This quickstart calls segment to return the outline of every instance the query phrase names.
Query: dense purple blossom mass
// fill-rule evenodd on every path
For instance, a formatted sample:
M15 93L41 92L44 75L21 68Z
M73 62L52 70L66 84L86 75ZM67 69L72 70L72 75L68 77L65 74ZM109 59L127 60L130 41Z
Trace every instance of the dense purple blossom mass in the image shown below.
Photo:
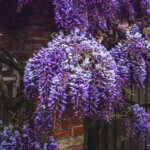
M130 88L133 84L140 88L144 88L145 83L147 80L150 85L150 44L145 38L149 38L149 32L145 37L140 33L140 29L145 25L150 24L150 4L149 0L81 0L53 0L55 15L55 20L58 27L70 32L66 35L61 31L49 42L47 48L43 48L32 58L27 61L24 74L24 92L28 99L28 100L33 100L37 95L39 99L37 109L35 113L34 124L37 131L42 131L43 136L48 130L48 128L52 128L54 119L60 119L68 104L71 105L75 116L106 121L106 122L111 121L115 111L121 113L124 117L131 135L138 141L140 139L144 142L146 136L149 142L150 133L149 112L146 112L145 109L136 104L126 109L123 91ZM28 146L34 150L43 147L48 150L48 146L52 148L48 143L40 143L41 138L39 133L27 126L23 128L26 133L24 136L30 144ZM125 21L133 25L136 21L140 26L140 28L135 24L131 30L126 32L126 37L116 34L119 30L117 24L120 24ZM113 45L109 51L96 40L97 35L101 35L105 36L102 40L114 37L110 41L114 41L118 44L108 43L107 44ZM29 0L18 0L18 9L29 2ZM54 143L50 137L46 137L45 141L51 139L52 143ZM115 41L117 37L121 37L120 41ZM123 109L127 111L124 116ZM54 150L57 146L54 144ZM32 139L30 134L33 134Z
M135 25L130 32L131 33L127 32L127 40L120 42L110 51L112 55L115 59L117 63L118 70L123 82L122 81L122 86L128 88L130 88L132 83L141 88L144 88L144 82L146 79L146 75L148 80L149 80L149 75L150 69L149 71L150 59L150 47L148 41L142 37L142 36L139 32L139 28Z
M125 107L122 93L122 89L130 88L133 83L140 88L144 88L144 81L149 80L150 64L150 47L148 41L139 33L139 29L135 24L129 33L127 30L126 39L121 41L116 46L109 51L95 40L90 34L88 38L85 33L78 28L71 30L70 35L65 35L61 30L48 44L48 48L43 48L28 61L25 69L24 78L24 82L25 88L24 92L30 101L37 95L39 98L37 112L46 110L48 115L42 120L41 116L37 116L35 119L37 126L37 130L42 129L45 133L47 129L42 127L47 126L52 127L53 121L51 121L61 117L66 108L66 104L71 104L74 112L74 115L83 118L89 118L106 121L107 122L111 120L115 111L121 111ZM134 130L134 138L138 137L136 133L146 134L146 130L140 130L140 128L133 128L135 124L131 123L130 126ZM129 122L134 119L128 118ZM146 129L150 129L148 125ZM38 124L41 125L38 129Z
M87 31L93 34L98 33L102 33L106 32L107 29L110 28L110 23L121 23L122 20L126 20L130 22L133 22L140 17L141 17L145 18L145 22L149 21L150 13L150 5L148 0L141 0L141 2L137 2L129 0L89 0L91 1L85 0L54 0L53 3L55 6L55 20L59 27L63 27L67 30L71 29L75 27L79 27L83 29L85 31Z
M17 130L16 131L12 125L7 126L6 127L0 119L0 150L42 150L40 149L47 150L58 150L58 146L57 145L54 141L53 137L46 134L40 132L33 128L33 127L31 128L29 124L27 124L23 125L22 129Z
M50 111L53 115L53 117L61 117L61 115L64 111L67 104L71 103L76 116L85 117L95 115L97 111L101 111L106 114L114 111L113 105L116 105L117 101L121 105L121 91L115 90L118 85L116 80L118 71L116 64L109 52L102 45L97 42L95 38L87 38L77 27L71 34L66 36L61 32L48 43L48 48L44 48L38 52L38 54L28 61L27 64L24 77L25 93L28 97L31 93L31 89L33 89L32 92L36 95L38 90L40 102L40 106L44 105L49 108ZM32 67L35 63L36 67ZM33 88L31 87L36 84ZM29 70L32 68L31 72Z
M146 112L145 108L141 107L137 104L133 105L133 106L128 108L128 110L130 114L130 123L127 125L130 125L131 130L131 134L134 138L136 142L145 142L146 138L148 140L147 142L149 145L150 139L149 140L150 132L150 112Z
M13 150L17 149L18 146L17 146L20 140L18 142L17 138L21 135L20 134L17 130L13 130L13 127L11 125L7 126L4 126L3 128L3 123L0 119L0 150L4 150L13 149Z

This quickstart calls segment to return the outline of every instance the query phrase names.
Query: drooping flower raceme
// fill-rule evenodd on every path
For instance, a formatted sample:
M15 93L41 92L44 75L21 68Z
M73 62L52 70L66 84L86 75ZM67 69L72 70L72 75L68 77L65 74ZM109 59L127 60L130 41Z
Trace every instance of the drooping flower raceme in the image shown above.
M150 113L148 112L146 112L145 108L141 107L137 104L134 105L128 108L128 110L130 113L131 114L129 119L131 122L130 126L131 130L130 132L132 133L131 135L133 136L136 142L145 142L146 138L148 143L150 142Z
M45 105L43 105L41 109L37 109L34 113L35 117L34 118L34 125L35 129L39 132L43 132L41 133L44 134L49 131L50 132L52 131L53 123L52 116L49 110L46 110Z
M140 4L142 12L143 14L144 12L145 16L147 15L148 16L147 19L149 19L150 19L150 4L149 0L141 0ZM149 21L150 21L150 20L149 20Z
M126 87L130 87L131 83L131 72L130 68L131 64L129 60L128 59L128 51L126 51L126 50L122 43L121 42L119 43L113 48L112 48L110 52L111 52L111 55L115 58L117 65L118 71L119 69L119 74L121 78L119 79L121 79L120 83L124 86Z
M43 133L42 131L37 131L35 126L35 128L31 127L30 126L29 124L25 124L24 126L23 124L22 133L20 139L21 139L20 150L27 150L25 149L31 150L29 149L38 150L42 150L40 149L47 150L58 150L58 147L53 138L53 136L50 136L47 131L47 133Z
M19 150L18 144L19 146L19 140L20 134L16 129L15 131L11 125L7 126L4 126L2 121L0 119L0 150L7 150L11 149L12 150L16 150L18 148Z
M71 31L71 34L66 36L61 32L48 43L48 48L44 48L37 53L33 58L28 61L25 70L24 82L25 88L25 94L30 96L31 92L31 85L34 85L36 82L36 89L32 90L34 94L39 96L39 107L42 105L49 109L53 116L54 117L61 117L61 116L65 109L65 105L68 103L72 104L75 115L79 115L83 117L95 115L97 110L102 111L105 117L107 112L113 112L113 105L121 102L117 99L121 98L121 93L116 89L117 85L116 79L118 70L115 62L109 52L92 37L87 38L80 30L76 28L75 30ZM29 71L32 65L36 65L35 69L32 69L33 74L29 73Z
M116 60L118 69L123 82L122 85L125 87L130 87L133 82L134 84L135 82L136 86L143 88L144 86L144 82L146 79L146 72L147 74L147 79L149 75L148 76L149 70L150 60L149 53L150 55L150 50L148 41L145 40L139 32L137 26L134 26L130 33L128 31L127 34L127 40L121 42L111 50L111 53L112 55L115 59Z
M140 81L140 82L145 80L144 79L146 76L146 72L147 74L147 78L149 81L150 66L149 68L150 64L150 43L144 38L142 36L139 31L134 34L127 33L127 39L128 39L126 43L128 44L128 48L131 52L132 57L136 57L136 59L137 63L141 64L141 67L136 70L138 71L134 73L136 74L134 81L135 80ZM137 67L136 62L134 65L134 62L132 68L136 68ZM132 32L134 28L137 28L135 25L131 31ZM137 77L136 76L139 76L139 78ZM140 76L141 74L141 78Z
M148 0L137 1L125 0L53 0L53 3L55 7L55 20L59 27L63 27L67 30L77 27L83 28L84 30L89 32L93 34L97 34L97 31L101 33L106 32L107 28L109 29L110 27L110 23L112 22L118 24L124 19L131 22L135 21L138 17L140 17L146 20L149 20L150 5Z
M30 60L27 62L25 70L26 70L24 73L24 85L25 89L24 90L26 96L27 94L27 99L32 98L30 97L34 98L37 94L37 90L36 92L37 88L37 81L38 81L36 76L35 75L36 73L35 72L37 69L36 63L35 65L34 62L32 59L28 59ZM28 89L25 88L28 86ZM28 94L29 93L31 94Z
M58 147L53 138L54 137L47 134L49 133L44 133L41 131L37 131L37 128L30 127L30 125L28 124L24 124L22 128L19 128L19 131L14 129L15 128L11 125L7 126L6 127L0 119L0 150L32 150L42 150L40 149L47 150L58 150Z
M64 1L66 0L57 1L59 0L54 0L53 3L55 6L55 19L57 24L62 27L68 30L69 29L71 29L75 27L83 27L84 30L89 31L93 34L96 30L102 32L106 31L107 26L107 22L106 19L110 17L114 18L117 17L119 9L119 4L117 0L113 0L97 1L97 2L94 0L89 1L85 0L78 0L80 1L74 0L69 1L71 0Z

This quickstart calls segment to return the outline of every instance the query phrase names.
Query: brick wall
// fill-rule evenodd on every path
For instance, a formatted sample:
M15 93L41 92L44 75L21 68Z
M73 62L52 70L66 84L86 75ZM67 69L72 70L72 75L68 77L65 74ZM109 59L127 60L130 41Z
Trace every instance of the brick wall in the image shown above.
M83 121L82 119L73 117L73 115L71 109L70 109L66 111L65 111L63 115L63 119L61 121L57 122L56 123L54 128L54 132L53 134L55 138L57 143L58 143L59 147L60 150L83 150L84 138L84 132Z
M38 8L42 8L37 5L34 5L36 11L35 12L31 11L32 13L26 17L25 18L24 14L20 14L20 16L13 19L9 22L8 23L8 19L6 23L0 21L0 46L1 46L7 49L17 60L23 64L25 64L25 61L29 58L33 56L33 52L39 51L38 50L42 47L46 47L47 43L50 39L50 34L53 32L58 31L54 22L54 18L52 17L52 13L49 13L48 8L43 10L42 10ZM74 118L72 113L70 109L63 114L63 119L55 124L55 129L53 134L57 143L58 143L59 147L60 150L83 150L84 134L83 122L81 119L75 118Z

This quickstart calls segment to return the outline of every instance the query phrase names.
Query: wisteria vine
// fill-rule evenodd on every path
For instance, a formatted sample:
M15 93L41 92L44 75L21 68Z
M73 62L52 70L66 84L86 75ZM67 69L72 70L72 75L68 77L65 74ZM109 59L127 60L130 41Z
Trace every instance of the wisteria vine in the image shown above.
M83 31L78 28L71 30L70 35L65 35L61 30L48 44L48 48L43 48L28 61L25 69L24 80L25 89L24 92L30 101L37 95L39 98L37 113L41 108L44 110L48 110L52 116L52 120L63 117L62 115L66 108L66 105L71 104L74 112L74 115L83 118L92 118L105 121L110 121L115 112L123 110L125 106L125 101L122 94L123 93L122 89L130 88L133 83L140 88L144 88L144 81L149 81L150 61L150 47L149 43L140 33L138 26L134 25L130 32L127 30L126 39L121 41L109 51L104 47L92 36L87 37L84 31ZM147 130L142 130L141 133L145 132ZM139 130L137 127L135 130ZM136 135L133 137L137 137L137 133Z
M72 31L70 35L66 36L61 32L48 43L48 48L44 48L37 53L33 58L28 61L26 67L24 76L25 94L29 96L32 88L32 96L39 94L40 103L39 106L43 105L48 108L55 118L57 117L60 118L65 109L66 104L72 104L76 116L84 117L91 116L92 118L92 114L98 114L97 110L101 108L102 113L106 119L106 114L114 111L113 105L116 105L118 101L120 106L123 106L121 91L115 90L118 85L116 79L118 70L115 62L109 52L92 37L88 38L77 28ZM36 68L31 66L36 65Z
M37 130L43 130L43 133L47 132L47 128L43 128L46 126L51 128L54 120L62 117L62 115L66 108L66 105L71 104L75 116L78 116L82 118L92 118L105 121L110 121L114 113L125 109L125 101L123 92L131 88L132 84L134 84L140 88L144 88L147 81L150 85L150 53L149 32L146 32L145 37L140 33L143 28L144 32L143 24L149 29L150 17L150 4L149 0L140 0L136 1L130 0L53 0L55 15L55 21L59 28L64 29L70 33L65 35L62 31L54 37L51 42L49 42L47 48L43 48L28 61L25 69L24 78L24 92L28 99L31 100L38 96L39 101L36 112L35 123L37 126ZM139 107L139 105L135 105L128 108L128 113L130 114L124 116L126 121L130 127L130 134L137 140L141 139L144 143L146 136L149 140L150 135L149 112L146 112L144 108ZM112 25L123 24L121 23L127 20L130 25L136 22L142 27L140 28L135 24L131 30L132 31L127 31L125 37L109 50L104 47L94 38L98 34L105 36L109 36L117 27L112 29ZM19 0L19 7L29 2L25 0Z

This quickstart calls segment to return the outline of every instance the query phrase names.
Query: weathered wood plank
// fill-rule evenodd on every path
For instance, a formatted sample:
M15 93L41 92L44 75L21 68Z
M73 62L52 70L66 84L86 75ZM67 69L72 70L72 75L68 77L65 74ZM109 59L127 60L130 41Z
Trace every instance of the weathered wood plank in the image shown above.
M104 126L101 124L98 131L99 138L98 145L98 150L103 150L104 149L105 150L104 147L105 149L104 144L105 140L104 139L104 135L103 137L104 133Z
M150 87L147 86L146 91L146 96L147 104L150 104ZM149 108L150 110L150 107Z
M140 95L139 90L135 85L133 85L132 92L133 92L132 101L138 104L140 101L140 97L139 99ZM138 150L138 145L136 144L135 143L134 139L131 138L131 144L132 142L131 146L131 150Z
M107 139L108 143L108 150L115 150L115 136L116 128L115 124L116 126L115 121L114 119L111 124L108 124L108 141Z
M125 144L122 142L121 135L123 134L123 130L124 130L122 126L121 127L121 122L119 121L122 121L118 119L117 121L116 119L116 150L124 150L123 144Z
M107 138L108 134L108 125L104 125L106 126L101 126L101 129L99 131L99 149L97 150L108 150L108 143L109 145L108 140L108 136ZM90 150L90 149L89 148L89 150Z
M130 137L124 141L124 150L130 150Z
M139 96L139 104L146 104L147 103L146 98L146 87L143 89L138 90ZM139 143L138 148L138 150L145 150L145 144L141 143Z

